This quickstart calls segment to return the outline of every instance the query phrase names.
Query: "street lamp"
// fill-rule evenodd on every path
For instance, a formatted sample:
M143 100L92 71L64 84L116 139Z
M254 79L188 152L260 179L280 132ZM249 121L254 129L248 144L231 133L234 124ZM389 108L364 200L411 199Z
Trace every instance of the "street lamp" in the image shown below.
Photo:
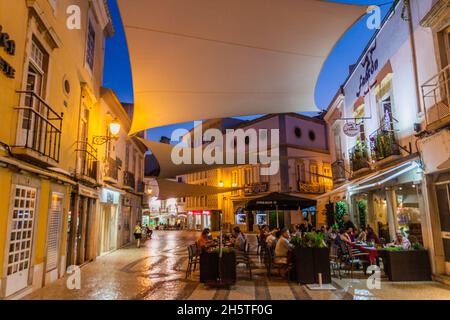
M110 135L104 136L94 136L93 139L93 144L96 145L101 145L113 139L117 139L118 137L119 132L120 134L121 125L116 119L109 124L109 129Z

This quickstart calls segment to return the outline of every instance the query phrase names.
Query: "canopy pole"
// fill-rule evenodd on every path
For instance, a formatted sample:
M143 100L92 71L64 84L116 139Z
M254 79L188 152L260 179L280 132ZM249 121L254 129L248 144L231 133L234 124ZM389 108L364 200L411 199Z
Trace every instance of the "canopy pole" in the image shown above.
M278 210L278 206L276 203L276 213L277 225L277 229L279 229L279 215Z

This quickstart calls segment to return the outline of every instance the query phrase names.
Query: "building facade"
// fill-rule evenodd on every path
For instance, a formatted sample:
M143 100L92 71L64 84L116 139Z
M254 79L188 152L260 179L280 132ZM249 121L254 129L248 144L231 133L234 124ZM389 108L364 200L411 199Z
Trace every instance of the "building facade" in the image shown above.
M437 68L436 73L421 82L421 94L425 118L418 144L421 153L424 166L424 183L426 187L427 203L430 215L430 249L432 257L435 278L449 284L450 266L450 99L450 0L434 1L433 5L421 21L421 26L431 33L432 41L431 45L434 49L434 57L430 57L430 61L425 61L421 63L431 63L436 62Z
M276 227L276 212L248 212L244 210L248 201L271 192L281 192L312 199L316 196L332 189L331 165L326 134L326 127L324 121L319 118L312 118L296 114L290 114L269 115L250 121L241 122L226 129L241 129L245 132L250 129L278 129L280 138L279 145L280 162L279 171L274 175L261 175L261 164L250 164L224 167L206 171L188 174L182 178L186 183L209 186L241 188L241 190L213 195L190 197L186 197L186 210L188 217L188 225L191 230L217 226L217 213L222 211L224 223L228 225L237 225L246 231L256 231L258 225L268 224L272 227ZM288 226L301 222L308 215L310 219L315 220L315 211L312 207L311 210L303 212L285 212L279 214L280 224ZM245 144L249 145L251 137L247 136Z
M444 253L438 214L433 207L430 194L434 192L439 197L440 181L433 173L436 168L436 161L442 163L450 157L449 150L442 150L442 145L448 144L449 139L444 130L429 138L423 138L430 129L430 118L440 121L443 116L441 110L448 112L448 104L444 106L433 104L424 93L430 80L445 76L445 66L437 66L436 57L449 53L448 48L438 48L446 41L437 40L448 25L448 0L440 3L445 7L447 18L442 19L434 34L425 25L426 16L438 1L400 1L396 3L356 64L351 66L349 76L333 100L325 116L329 131L330 151L333 163L334 190L318 197L319 221L323 224L341 223L341 216L347 213L359 227L370 225L382 241L390 242L398 231L409 237L414 237L429 250L434 272L442 272ZM434 147L439 149L443 156L437 156L438 151L425 150L425 139L436 139ZM436 243L439 239L439 244L439 260L436 255Z
M138 218L141 202L143 162L144 148L126 136L130 120L125 111L107 101L108 93L101 89L104 57L104 42L114 31L106 3L102 0L81 1L57 0L8 1L0 0L0 92L0 107L4 122L0 129L0 186L3 196L0 207L0 298L18 298L63 276L70 265L79 265L96 258L101 251L100 239L101 203L110 203L111 196L104 191L108 185L115 192L120 190L121 198L112 200L113 204L127 209L118 218L117 230L110 231L117 234L117 247L129 241L128 229ZM124 161L125 147L121 141L128 141L134 149L134 169L128 169L135 175L132 180L128 174L115 183L105 179L106 162L102 148L113 145ZM94 137L106 136L111 117L122 123L119 140L110 140L104 145L95 144Z

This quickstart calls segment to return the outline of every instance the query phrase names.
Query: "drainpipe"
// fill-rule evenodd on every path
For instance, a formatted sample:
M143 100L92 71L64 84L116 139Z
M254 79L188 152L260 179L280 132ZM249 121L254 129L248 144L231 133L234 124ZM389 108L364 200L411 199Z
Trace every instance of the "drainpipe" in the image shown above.
M415 87L417 103L417 113L419 116L422 112L420 97L420 88L418 72L417 54L416 49L414 34L414 30L412 18L411 5L411 0L404 0L404 6L407 11L407 15L406 19L408 23L409 29L411 48L413 68L414 75L415 81Z

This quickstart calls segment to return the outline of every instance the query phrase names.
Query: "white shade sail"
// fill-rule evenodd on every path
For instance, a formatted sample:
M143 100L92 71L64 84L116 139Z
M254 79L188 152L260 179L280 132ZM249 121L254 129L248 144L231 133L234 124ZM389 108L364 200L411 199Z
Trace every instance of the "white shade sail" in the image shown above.
M267 113L317 111L314 96L316 83L324 62L339 39L365 12L366 7L315 0L118 0L127 39L132 67L135 107L133 123L130 134L149 128L196 120Z
M159 200L166 200L172 198L177 198L193 196L200 196L211 195L229 192L237 190L243 189L243 187L237 187L233 188L206 186L190 184L180 183L175 181L163 179L156 180L157 186L151 195L155 197Z
M174 177L191 173L205 171L228 166L236 166L236 164L208 164L202 159L201 163L196 164L192 162L191 164L176 164L172 159L172 152L174 148L174 145L147 140L140 139L154 155L159 165L159 171L158 178L162 179ZM204 145L196 148L185 148L187 154L191 154L190 158L194 160L194 153L196 149L204 150ZM225 150L223 153L222 162L225 163L226 155Z

